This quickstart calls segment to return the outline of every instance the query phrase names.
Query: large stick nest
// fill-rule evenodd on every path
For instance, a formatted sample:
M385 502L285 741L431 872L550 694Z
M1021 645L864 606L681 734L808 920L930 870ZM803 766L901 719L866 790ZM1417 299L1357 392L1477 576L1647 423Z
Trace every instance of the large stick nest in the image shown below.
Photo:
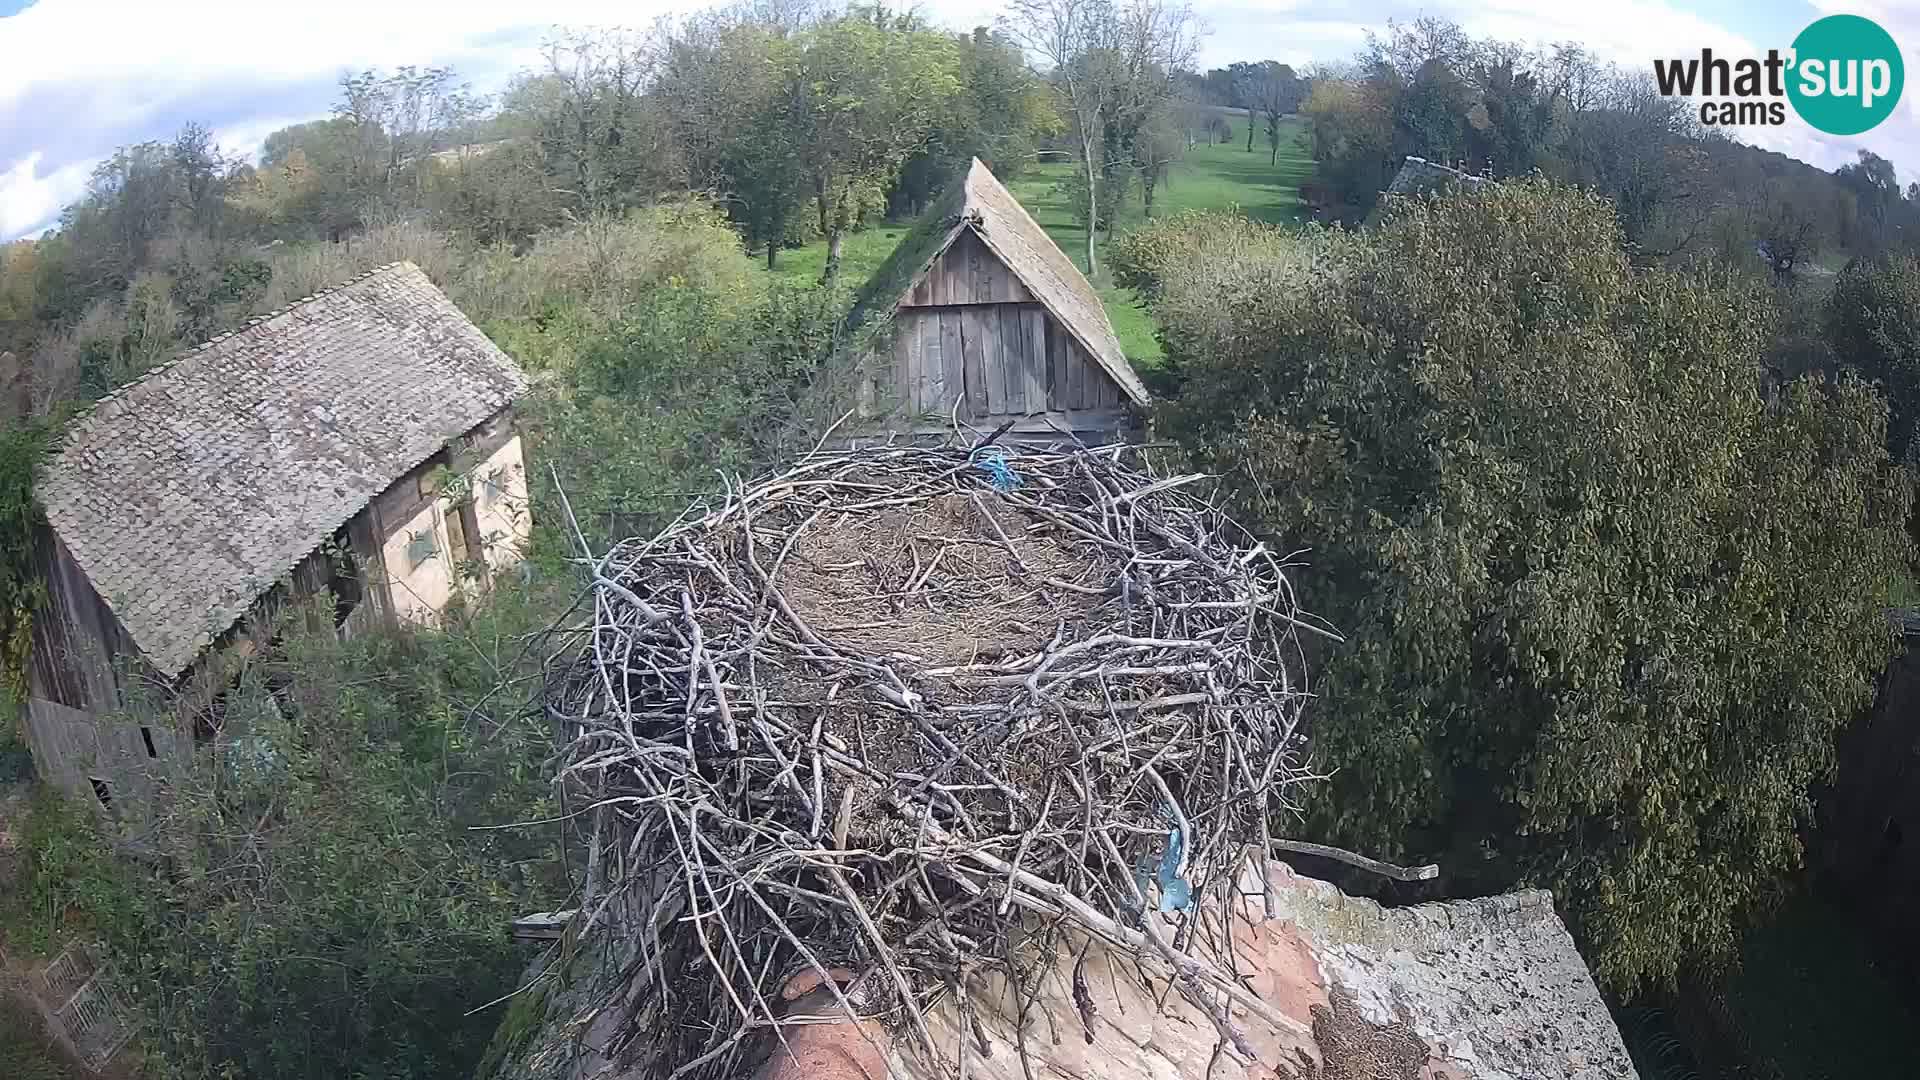
M1158 479L1124 452L885 448L814 455L643 541L627 541L595 561L591 639L550 673L548 712L571 736L563 775L593 809L588 910L633 909L621 932L635 945L623 1058L637 1076L733 1076L779 1039L780 989L797 971L855 972L836 1006L883 1020L923 1053L939 1058L923 1016L949 994L965 1013L969 983L994 970L1028 994L1061 949L1118 948L1214 1018L1224 1047L1246 1050L1227 1005L1270 1012L1237 983L1218 928L1242 860L1288 820L1290 787L1302 779L1297 631L1314 625L1296 612L1282 560L1192 493L1190 476Z

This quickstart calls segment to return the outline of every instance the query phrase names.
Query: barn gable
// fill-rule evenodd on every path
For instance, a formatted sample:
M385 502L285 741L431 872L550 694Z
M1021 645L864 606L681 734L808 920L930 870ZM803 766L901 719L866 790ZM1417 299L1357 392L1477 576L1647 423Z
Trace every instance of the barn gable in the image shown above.
M984 165L975 159L966 175L895 251L862 292L855 318L890 321L889 332L875 348L858 389L860 414L893 431L917 431L953 418L991 425L1013 420L1017 430L1064 432L1105 441L1139 425L1134 410L1149 404L1148 394L1127 362L1100 301L1085 277Z

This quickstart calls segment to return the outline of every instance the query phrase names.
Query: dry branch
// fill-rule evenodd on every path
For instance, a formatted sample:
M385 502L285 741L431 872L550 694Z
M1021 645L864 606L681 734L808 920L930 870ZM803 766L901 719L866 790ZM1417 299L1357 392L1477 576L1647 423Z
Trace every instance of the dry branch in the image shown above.
M1202 925L1196 913L1230 887L1247 849L1285 833L1300 772L1299 628L1323 632L1294 609L1281 562L1193 492L1192 476L1157 478L1126 451L883 448L811 455L786 473L729 489L713 507L587 561L596 592L583 644L550 665L546 709L566 738L561 770L570 798L600 814L592 863L604 889L626 889L645 944L629 980L624 1066L651 1078L737 1076L782 1024L779 989L798 970L860 972L845 988L828 981L841 1011L878 1017L934 1055L923 1014L947 994L971 1017L969 981L997 969L1012 987L1032 987L1063 935L1102 942L1162 977L1219 1027L1223 1046L1246 1052L1226 1004L1285 1027L1285 1019L1237 983L1217 919Z

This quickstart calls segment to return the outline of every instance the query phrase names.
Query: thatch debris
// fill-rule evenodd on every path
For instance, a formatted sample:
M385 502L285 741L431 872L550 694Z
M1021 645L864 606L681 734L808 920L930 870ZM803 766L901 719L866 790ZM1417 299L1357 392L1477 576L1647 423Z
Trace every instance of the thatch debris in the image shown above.
M1139 452L885 448L812 455L790 470L737 489L650 539L625 542L593 561L591 633L550 671L546 709L567 738L562 775L594 832L584 913L629 909L620 932L639 941L624 1003L634 1019L617 1043L625 1076L733 1077L782 1040L784 985L808 970L826 981L835 1009L882 1020L925 1055L938 1058L922 1016L949 994L965 1013L969 981L997 969L1015 986L1036 987L1059 947L1114 949L1212 1016L1226 1052L1246 1051L1233 1014L1279 1015L1235 977L1224 924L1241 906L1231 894L1247 858L1263 859L1303 776L1298 632L1326 632L1296 610L1284 560L1191 492L1196 476L1159 477L1131 460Z

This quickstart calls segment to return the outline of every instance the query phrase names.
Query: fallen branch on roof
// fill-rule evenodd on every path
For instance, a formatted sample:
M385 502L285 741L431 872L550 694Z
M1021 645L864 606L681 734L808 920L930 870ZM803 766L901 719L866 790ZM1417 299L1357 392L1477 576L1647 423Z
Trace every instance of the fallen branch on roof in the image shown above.
M1058 944L1099 940L1171 985L1215 1023L1223 1046L1248 1052L1234 1015L1286 1020L1240 985L1219 928L1234 918L1233 884L1248 851L1265 851L1294 815L1293 790L1302 780L1298 630L1323 630L1296 610L1283 563L1191 491L1195 477L1156 477L1122 451L880 448L810 456L788 471L736 490L650 539L625 542L592 562L593 616L582 646L554 659L545 707L568 741L561 773L572 798L608 816L591 863L632 914L623 931L641 942L627 985L633 1019L618 1052L627 1075L664 1080L737 1076L780 1030L779 990L796 971L816 970L843 1011L882 1018L927 1057L939 1057L922 1016L943 996L970 1010L969 981L997 968L1013 987L1033 988ZM844 988L827 978L833 968L861 973ZM1209 903L1228 918L1200 919Z
M1344 849L1310 842L1286 839L1276 839L1271 842L1271 850L1317 856L1341 862L1386 878L1407 882L1436 879L1441 868L1436 864L1405 867L1364 856Z

